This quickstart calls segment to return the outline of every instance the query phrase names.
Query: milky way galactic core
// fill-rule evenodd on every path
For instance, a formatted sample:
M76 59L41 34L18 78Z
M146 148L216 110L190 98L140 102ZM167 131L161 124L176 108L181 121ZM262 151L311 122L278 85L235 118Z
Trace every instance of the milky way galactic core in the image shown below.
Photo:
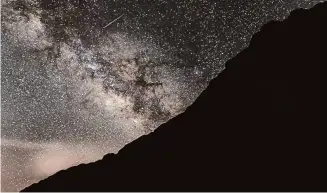
M152 132L156 127L182 112L190 105L209 83L224 67L225 62L246 47L253 34L259 29L262 24L272 19L283 19L292 10L299 7L308 8L321 1L296 0L292 1L273 0L267 1L254 0L250 1L215 1L211 0L193 1L177 1L77 0L2 0L1 5L1 157L1 191L18 191L31 184L47 177L60 170L79 164L99 160L105 153L116 152L126 144L142 135Z

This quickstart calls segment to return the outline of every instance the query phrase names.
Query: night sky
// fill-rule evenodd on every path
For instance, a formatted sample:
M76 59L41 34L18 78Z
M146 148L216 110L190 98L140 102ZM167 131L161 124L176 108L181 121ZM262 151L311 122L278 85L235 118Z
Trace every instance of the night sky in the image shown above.
M281 20L296 8L308 8L321 1L313 0L241 0L203 0L173 1L155 0L149 1L109 0L1 0L1 27L1 191L17 191L64 168L100 159L105 153L116 152L126 144L140 136L153 131L157 126L184 111L195 99L213 77L217 76L222 69L225 62L247 46L252 36L266 22L273 19Z

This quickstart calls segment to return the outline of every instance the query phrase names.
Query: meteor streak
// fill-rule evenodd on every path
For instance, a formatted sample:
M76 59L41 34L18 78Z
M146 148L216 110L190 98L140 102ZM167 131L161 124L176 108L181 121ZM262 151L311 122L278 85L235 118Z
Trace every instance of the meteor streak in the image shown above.
M125 15L123 14L121 15L109 23L105 26L102 28L105 29L106 28L118 20Z

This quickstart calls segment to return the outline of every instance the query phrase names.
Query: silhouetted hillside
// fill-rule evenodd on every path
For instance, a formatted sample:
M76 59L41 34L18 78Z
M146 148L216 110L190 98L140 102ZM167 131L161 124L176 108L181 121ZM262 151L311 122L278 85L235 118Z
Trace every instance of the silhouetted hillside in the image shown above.
M263 26L260 32L254 35L248 48L227 62L225 70L220 74L185 112L159 127L156 131L127 145L116 155L106 155L102 160L89 164L80 165L58 173L25 189L24 191L213 191L313 191L326 190L326 183L323 184L322 173L322 142L323 116L322 112L323 90L326 90L327 40L327 3L321 3L309 10L295 10L285 21L279 22L273 21Z

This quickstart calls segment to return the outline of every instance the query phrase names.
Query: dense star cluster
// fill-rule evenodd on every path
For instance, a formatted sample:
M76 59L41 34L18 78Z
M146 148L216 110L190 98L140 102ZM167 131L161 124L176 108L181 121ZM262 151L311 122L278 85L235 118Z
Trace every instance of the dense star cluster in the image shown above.
M283 19L292 10L300 7L308 8L321 1L296 0L292 1L275 0L263 1L258 0L244 1L229 0L173 1L158 0L154 1L102 0L2 0L1 5L1 132L1 185L1 191L17 191L58 171L80 163L85 163L99 159L106 153L116 152L127 143L154 130L157 126L185 110L213 78L224 68L223 64L247 45L252 36L262 24L272 19Z

